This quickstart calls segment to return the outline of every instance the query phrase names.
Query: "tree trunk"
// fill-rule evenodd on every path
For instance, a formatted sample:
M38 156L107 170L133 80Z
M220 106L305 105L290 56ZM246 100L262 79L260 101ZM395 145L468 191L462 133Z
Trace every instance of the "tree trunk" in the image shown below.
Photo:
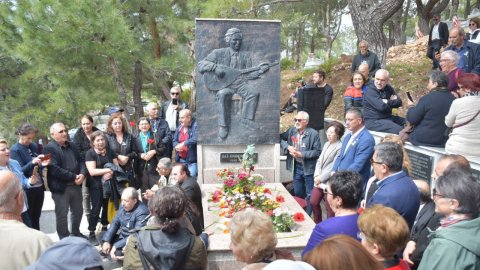
M142 64L140 60L136 60L135 63L134 76L135 79L133 89L133 103L135 109L134 118L134 119L136 123L138 119L143 116L144 112L143 111L143 106L141 98L142 86L143 82L142 73ZM129 116L132 112L128 112Z
M150 30L152 38L153 44L153 54L155 59L160 59L161 55L161 48L159 36L157 26L156 20L154 16L153 15L150 19Z
M388 18L392 17L403 5L403 0L386 0L380 3L375 3L371 1L359 0L348 0L349 6L351 13L352 20L356 34L358 40L366 40L369 44L369 49L377 54L382 66L385 67L386 63L387 47L386 38L383 32L383 27Z
M303 32L303 22L302 20L299 24L299 27L297 33L296 43L295 62L295 66L299 68L300 68L300 59L302 46Z
M408 13L410 8L411 2L411 0L407 0L407 2L405 12L402 19L401 36L402 34L401 40L401 44L406 44L406 39L407 41L406 34L406 29L409 15Z
M470 0L466 0L464 14L464 16L462 17L467 18L468 16L471 12L471 2Z
M441 13L447 7L450 0L429 0L424 6L422 0L415 0L417 8L417 14L419 18L418 27L419 25L420 30L424 35L428 35L430 30L430 21L435 13ZM444 17L447 18L449 17Z
M114 58L110 56L108 59L109 63L111 67L114 80L119 94L120 106L123 109L128 110L127 105L127 93L124 85L121 78L120 71L116 62Z
M453 17L457 16L459 3L459 0L452 0L451 4L452 8L451 15L450 19L453 19Z

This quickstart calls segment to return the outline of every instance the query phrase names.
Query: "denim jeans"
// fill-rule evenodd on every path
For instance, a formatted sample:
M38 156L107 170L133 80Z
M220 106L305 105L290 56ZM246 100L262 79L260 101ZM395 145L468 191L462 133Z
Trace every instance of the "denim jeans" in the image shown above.
M310 202L310 197L314 182L313 179L313 175L304 175L304 168L302 164L300 163L295 163L294 170L294 190L295 196L305 199L307 204L307 208L306 211L308 215L312 215L312 208Z
M181 158L180 157L179 162L184 164L187 165L188 169L190 173L190 176L195 177L199 174L198 173L197 163L188 163L187 160Z

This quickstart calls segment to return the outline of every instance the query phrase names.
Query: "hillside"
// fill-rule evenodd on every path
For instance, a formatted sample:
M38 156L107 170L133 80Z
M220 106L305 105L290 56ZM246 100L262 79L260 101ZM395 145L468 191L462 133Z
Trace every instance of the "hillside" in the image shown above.
M387 68L390 73L390 83L395 89L404 102L407 98L405 93L409 90L416 101L427 92L426 87L428 80L427 75L431 68L431 60L426 57L426 52L428 37L424 37L411 44L402 45L390 48L387 57ZM326 112L325 117L344 120L344 114L343 93L350 82L351 70L350 72L353 56L342 56L338 63L333 65L328 72L327 66L327 83L333 87L334 91L334 96L331 104ZM282 81L281 85L280 108L287 100L292 91L287 88L288 83L297 78L302 76L302 73L295 70L286 70L281 73ZM280 127L282 132L292 125L295 112L281 116ZM303 77L308 80L312 77L311 72L303 72ZM405 107L398 110L399 115L404 116L406 111Z

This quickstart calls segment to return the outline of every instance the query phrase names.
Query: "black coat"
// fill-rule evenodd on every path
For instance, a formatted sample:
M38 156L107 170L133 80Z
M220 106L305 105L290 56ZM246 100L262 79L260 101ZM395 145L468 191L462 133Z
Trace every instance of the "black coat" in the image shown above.
M424 252L431 240L430 234L438 228L440 224L441 215L435 213L435 204L432 200L426 203L417 216L416 221L411 231L411 240L415 242L416 246L415 251L411 254L410 258L415 264L418 267L419 264Z
M409 108L406 118L408 122L414 126L413 132L409 135L409 141L413 144L419 146L444 147L448 137L444 135L447 128L445 124L445 117L448 113L454 98L447 88L434 90L421 98L416 106Z
M49 188L52 193L64 193L66 184L73 184L76 178L77 174L82 174L85 176L87 175L87 171L84 159L82 160L78 151L75 145L71 142L67 142L68 147L72 152L77 163L73 166L78 168L74 171L71 171L66 169L65 159L64 154L60 145L56 141L52 140L46 146L43 151L44 154L51 154L51 162L48 167L47 174L47 179Z
M447 23L441 22L439 24L439 29L438 29L442 47L448 44L449 32ZM429 36L428 45L430 45L432 40L433 24L432 27L430 29Z

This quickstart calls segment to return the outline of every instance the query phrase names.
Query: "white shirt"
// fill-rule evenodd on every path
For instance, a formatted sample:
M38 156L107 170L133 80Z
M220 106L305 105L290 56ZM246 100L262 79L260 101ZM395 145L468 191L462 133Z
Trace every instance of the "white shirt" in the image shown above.
M431 40L439 40L440 38L439 31L439 27L440 23L436 24L433 27Z

